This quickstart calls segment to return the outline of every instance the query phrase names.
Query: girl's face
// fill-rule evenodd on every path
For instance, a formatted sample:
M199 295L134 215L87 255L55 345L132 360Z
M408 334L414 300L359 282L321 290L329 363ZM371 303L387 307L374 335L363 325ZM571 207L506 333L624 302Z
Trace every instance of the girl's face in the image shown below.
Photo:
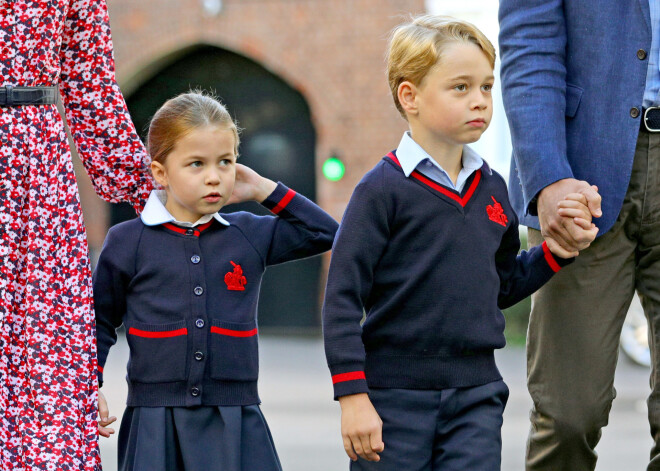
M234 186L236 169L235 138L232 130L213 125L195 129L177 141L173 149L168 155L164 164L153 161L151 167L154 178L167 192L166 208L177 221L194 223L205 214L212 214L220 210L230 198Z

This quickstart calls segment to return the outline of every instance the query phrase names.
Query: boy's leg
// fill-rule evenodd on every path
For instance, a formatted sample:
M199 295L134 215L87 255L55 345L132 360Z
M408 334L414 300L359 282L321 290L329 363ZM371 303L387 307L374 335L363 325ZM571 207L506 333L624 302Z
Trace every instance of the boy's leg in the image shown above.
M501 467L501 455L502 443L501 438L502 416L510 392L504 382L501 380L474 387L443 390L436 437L433 454L433 471L498 471Z
M618 356L619 339L623 322L634 292L635 265L635 243L620 219L608 233L599 238L576 258L574 263L564 268L533 296L527 346L528 374L528 388L534 403L530 418L532 423L528 442L526 466L527 471L549 471L554 470L588 471L594 470L597 456L594 449L601 436L601 428L607 424L611 403L615 396L614 373ZM540 244L543 240L539 231L529 229L529 246Z
M371 401L383 422L383 434L384 450L380 455L380 462L371 462L360 458L355 462L351 462L350 471L432 471L431 462L433 445L441 399L441 392L428 390L386 389L371 389L369 395Z

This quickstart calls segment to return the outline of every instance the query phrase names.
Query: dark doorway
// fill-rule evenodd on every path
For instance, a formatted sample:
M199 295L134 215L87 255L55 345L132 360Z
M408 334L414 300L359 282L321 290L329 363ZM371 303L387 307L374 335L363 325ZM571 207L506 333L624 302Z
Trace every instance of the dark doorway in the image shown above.
M212 46L199 46L190 50L158 71L154 76L142 84L126 101L136 127L145 141L146 131L150 118L162 103L175 95L197 88L214 92L226 106L242 129L239 161L275 181L279 180L315 201L315 131L312 124L309 108L303 96L280 78L252 60L232 52ZM267 268L261 291L259 320L261 327L316 330L320 324L319 299L321 260L317 257L310 259ZM131 209L119 204L112 209L112 224L134 216ZM223 208L223 212L245 210L260 214L269 214L258 204L247 203Z

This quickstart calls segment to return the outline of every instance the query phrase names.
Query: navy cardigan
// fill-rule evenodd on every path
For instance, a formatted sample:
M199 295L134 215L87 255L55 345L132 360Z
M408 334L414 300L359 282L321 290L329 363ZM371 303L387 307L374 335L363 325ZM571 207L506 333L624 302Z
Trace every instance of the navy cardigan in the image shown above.
M353 193L335 241L326 290L323 317L326 354L333 380L335 397L369 391L369 387L385 388L436 389L476 386L501 378L494 361L494 349L504 347L504 318L500 309L514 304L539 288L561 267L572 260L555 259L545 244L517 255L520 247L517 216L509 203L505 181L486 164L470 176L460 194L433 181L415 170L407 179L392 152L364 177Z
M262 204L278 216L257 216L245 211L222 215L231 224L226 227L214 219L209 223L188 229L171 224L147 226L138 218L110 228L93 278L97 327L99 382L110 347L116 342L115 328L125 324L130 351L127 380L129 388L127 405L134 406L245 405L259 403L257 388L258 365L257 304L262 276L267 266L320 254L330 249L337 227L335 220L312 202L281 184Z

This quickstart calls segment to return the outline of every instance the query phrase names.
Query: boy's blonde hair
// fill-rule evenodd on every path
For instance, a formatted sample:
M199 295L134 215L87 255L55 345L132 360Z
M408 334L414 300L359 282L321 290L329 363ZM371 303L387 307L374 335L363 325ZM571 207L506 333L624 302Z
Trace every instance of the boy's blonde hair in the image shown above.
M233 132L235 139L234 152L238 157L239 135L239 130L224 105L220 103L216 97L203 91L196 90L176 96L165 102L157 111L150 122L147 140L147 147L152 160L164 164L167 156L173 149L177 141L193 130L210 125L222 127Z
M494 46L480 30L470 23L447 16L429 15L422 15L411 19L411 21L397 26L392 32L389 44L387 62L387 72L390 89L396 106L403 117L407 119L404 111L398 99L398 87L404 81L409 81L415 85L419 85L430 70L441 59L443 50L446 45L453 42L471 42L480 47L489 60L492 67L494 68L496 54Z

